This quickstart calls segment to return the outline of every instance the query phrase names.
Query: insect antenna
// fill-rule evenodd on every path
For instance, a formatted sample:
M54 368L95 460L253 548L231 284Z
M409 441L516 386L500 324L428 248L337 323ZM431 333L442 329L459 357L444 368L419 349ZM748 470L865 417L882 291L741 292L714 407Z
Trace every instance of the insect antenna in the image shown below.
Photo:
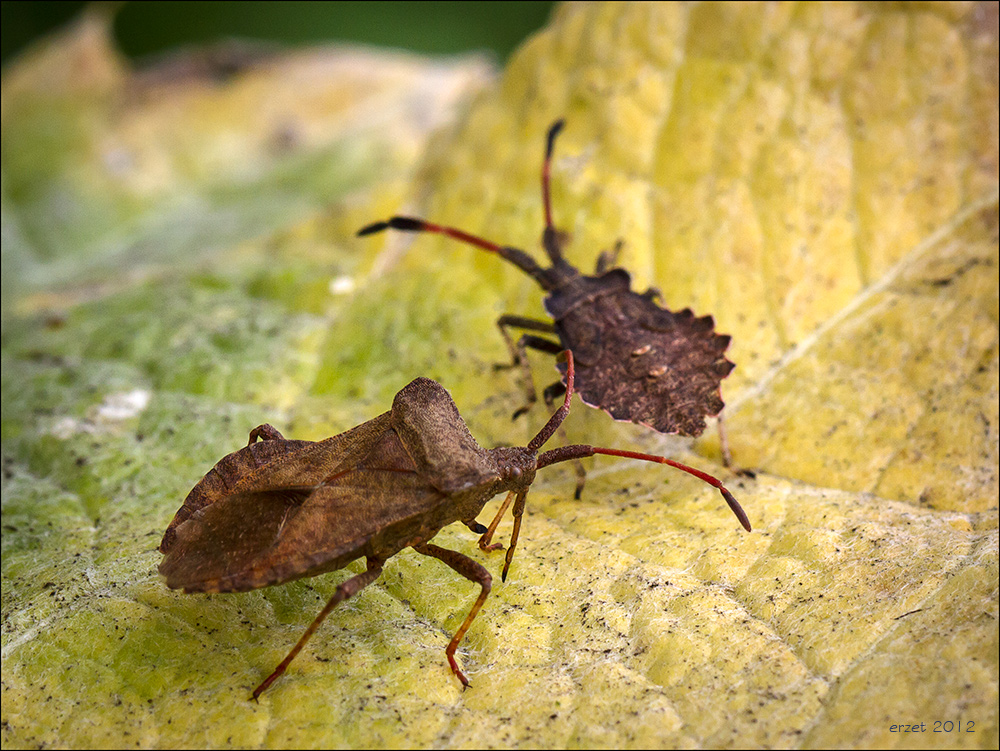
M366 226L357 232L358 237L370 235L389 229L414 232L426 232L444 235L500 256L531 276L547 291L554 289L556 284L551 272L539 266L530 256L520 249L500 245L453 227L435 224L415 217L394 216L386 221L376 222ZM552 157L556 138L566 122L559 118L548 130L541 177L545 226L542 239L543 246L554 266L564 268L566 264L560 246L564 239L554 226L552 214L550 182Z
M403 231L426 232L442 234L475 246L487 251L499 253L502 246L455 228L434 224L418 218L399 216L393 216L388 221L376 222L366 226L356 233L359 237L377 233L389 228Z
M540 431L529 443L527 448L536 452L556 431L568 415L570 410L570 403L574 390L575 373L574 360L571 350L563 350L567 363L566 378L566 391L563 403L549 419Z
M533 278L547 291L553 288L545 269L540 266L525 252L516 248L502 246L482 238L452 227L434 224L418 218L401 216L394 216L388 220L373 223L364 227L356 233L358 237L370 235L389 229L414 232L426 232L444 235L492 253L496 254L515 265Z
M511 564L518 539L522 518L526 503L527 488L516 492L509 493L486 533L479 541L480 549L487 550L497 548L488 544L499 521L510 504L513 495L513 525L501 577L505 581ZM555 433L569 412L575 374L572 352L567 350L563 353L567 362L567 388L563 404L550 418L540 431L529 443L527 448L534 453Z
M555 139L564 126L564 119L559 119L550 128L547 135L547 141L545 157L543 162L542 175L542 186L543 202L545 217L545 226L547 230L554 230L551 207L550 184L550 168Z
M550 184L551 162L555 140L564 125L564 120L559 118L550 128L547 134L545 157L543 161L542 172L542 193L545 221L545 227L543 233L543 245L552 262L557 265L563 261L560 245L560 239L558 231L554 227L552 216Z
M537 469L548 465L575 459L584 458L598 454L628 458L668 465L688 473L698 478L719 490L728 505L746 531L751 531L751 525L745 512L732 494L718 479L711 475L679 462L659 456L630 451L598 447L587 445L570 445L546 451L538 457Z
M664 457L625 450L597 447L589 445L570 445L546 451L538 456L536 468L540 469L551 464L592 456L598 454L636 459L667 465L691 474L719 490L728 505L746 531L752 531L748 517L733 495L718 479L711 475L679 462ZM528 445L529 449L536 450L548 440L567 416L571 397L574 390L574 366L572 352L568 350L565 353L567 361L566 380L566 394L563 405L557 410L538 434Z

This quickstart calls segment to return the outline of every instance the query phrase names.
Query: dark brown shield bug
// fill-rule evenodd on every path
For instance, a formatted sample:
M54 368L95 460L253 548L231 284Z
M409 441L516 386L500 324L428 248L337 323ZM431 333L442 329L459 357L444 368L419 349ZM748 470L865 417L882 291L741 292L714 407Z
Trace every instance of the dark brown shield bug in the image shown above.
M515 418L536 399L525 353L526 347L554 354L569 348L574 354L578 392L585 404L603 409L616 419L644 425L663 433L698 437L706 427L705 418L718 415L724 407L719 384L735 367L724 355L731 337L715 333L712 316L696 317L688 307L676 313L655 304L660 292L652 289L640 294L632 290L629 272L621 268L613 268L610 254L600 254L595 275L585 275L565 260L562 250L566 237L553 226L549 186L551 160L555 139L565 123L559 119L548 131L542 173L542 189L545 219L542 243L551 265L545 269L523 251L491 242L452 227L434 224L421 219L398 216L366 226L358 232L359 237L389 229L442 234L501 256L528 274L548 293L543 303L553 323L514 315L503 315L497 323L513 357L513 364L523 368L528 403L515 413ZM562 381L545 389L546 402L550 402L565 390ZM515 344L508 333L509 327L527 331ZM723 435L723 454L729 464ZM558 341L538 334L554 334Z

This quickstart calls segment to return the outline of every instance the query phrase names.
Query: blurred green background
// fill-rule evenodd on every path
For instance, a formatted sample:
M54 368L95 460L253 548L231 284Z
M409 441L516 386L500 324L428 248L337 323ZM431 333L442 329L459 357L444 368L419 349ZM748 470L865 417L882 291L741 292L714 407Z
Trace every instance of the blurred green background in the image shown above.
M501 2L485 3L453 2L162 2L122 3L113 25L120 49L131 58L143 58L185 45L206 43L226 38L256 39L290 46L340 41L386 46L433 54L457 53L472 50L491 50L501 62L530 34L543 26L551 11L553 2ZM87 3L77 2L4 1L1 6L0 59L4 63L37 38L73 19Z

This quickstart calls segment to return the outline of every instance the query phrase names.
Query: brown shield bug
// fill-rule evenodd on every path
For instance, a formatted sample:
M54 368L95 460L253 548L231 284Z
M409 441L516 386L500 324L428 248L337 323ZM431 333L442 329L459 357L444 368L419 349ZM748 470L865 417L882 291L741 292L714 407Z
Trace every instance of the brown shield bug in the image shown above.
M504 314L497 323L513 357L513 364L522 366L529 405L536 398L525 354L526 347L554 354L570 349L576 362L578 394L586 404L603 409L616 419L644 425L663 433L698 436L706 429L705 417L717 416L724 407L719 383L736 367L724 355L731 337L715 333L712 316L696 317L688 307L676 313L654 303L660 292L652 289L640 294L631 290L630 274L622 268L610 268L611 256L601 253L594 276L584 275L564 259L561 249L567 238L553 227L549 185L553 142L565 123L559 119L548 130L542 173L542 185L545 225L541 241L552 266L544 269L522 250L499 245L457 229L414 218L398 216L366 226L358 232L359 237L389 229L442 234L501 256L531 276L548 293L543 304L555 323ZM534 334L524 334L515 345L506 329L511 328L556 335L559 342ZM547 403L563 392L563 383L558 381L544 391ZM729 464L723 434L723 454ZM515 412L515 417L527 409L527 405ZM556 366L565 374L565 365Z
M159 550L165 555L159 568L169 587L190 592L231 592L252 590L338 570L356 559L366 558L367 570L343 582L286 657L253 692L254 700L282 674L333 607L375 581L388 558L407 547L438 559L481 587L481 594L445 650L449 665L464 687L470 684L455 660L455 650L491 591L491 576L482 565L463 554L428 542L445 526L459 520L481 536L479 546L486 551L500 546L488 544L502 516L513 501L513 527L502 574L505 581L517 542L527 494L539 467L600 454L638 459L674 466L718 488L744 528L750 530L749 520L731 493L714 477L664 457L584 445L572 445L537 453L567 416L574 387L573 355L567 352L565 401L526 447L481 448L469 432L448 392L433 380L418 377L396 395L391 410L342 434L317 442L286 439L268 424L253 429L247 446L222 458L193 488L165 532ZM475 520L487 501L504 490L509 494L488 529Z

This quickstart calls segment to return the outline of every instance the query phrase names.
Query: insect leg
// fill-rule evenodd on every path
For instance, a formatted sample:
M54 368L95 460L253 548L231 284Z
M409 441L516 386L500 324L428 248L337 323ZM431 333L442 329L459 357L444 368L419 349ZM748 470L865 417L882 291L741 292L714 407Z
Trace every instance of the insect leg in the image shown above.
M529 347L536 350L552 354L559 354L565 349L560 343L556 342L532 335L526 334L520 338L519 343L522 348Z
M493 536L501 519L508 509L516 494L516 491L509 491L506 497L497 513L487 529L478 542L480 549L486 552L502 549L502 543L490 544Z
M619 238L611 251L603 251L599 254L596 265L595 273L598 277L602 275L611 268L616 267L620 253L624 245L624 241Z
M453 672L465 688L470 685L468 679L459 667L454 656L458 645L484 603L491 589L492 578L488 571L480 564L463 554L428 543L413 546L417 552L440 560L462 576L481 586L481 592L465 620L453 637L446 649L446 655Z
M526 354L526 347L557 354L563 350L560 344L540 337L524 334L515 345L507 330L509 328L555 334L555 328L552 324L534 319L512 315L503 315L497 321L497 325L512 357L511 365L499 367L520 367L525 393L526 403L513 414L514 419L526 412L536 400L536 396L533 379Z
M341 602L351 597L359 592L378 577L382 571L383 562L373 558L367 558L367 570L349 579L338 586L334 594L320 613L313 621L299 640L289 653L271 674L253 691L252 697L255 701L274 681L284 673L290 663L303 647L328 614Z
M513 516L513 527L509 546L506 553L504 565L501 578L505 582L510 565L512 561L518 538L520 529L522 516L524 511L527 492L527 489L518 493L514 503Z
M727 469L732 468L733 464L731 451L729 445L727 431L725 427L725 422L721 413L717 417L717 423L720 447L723 464Z
M734 462L728 440L728 433L724 416L720 413L717 417L717 424L722 460L725 467L737 475L752 479L756 478L756 474L752 469L737 467Z
M611 251L603 251L599 254L596 265L595 272L596 276L601 276L609 270L617 265L620 252L624 246L624 241L619 239ZM651 287L639 295L651 302L663 302L663 297L661 292L658 288Z
M248 445L253 444L258 438L262 441L271 440L284 440L283 436L279 431L269 424L262 424L253 429L249 435Z
M566 386L560 381L556 381L544 389L543 394L543 398L547 407L551 408L554 404L556 398L562 397L566 391Z

